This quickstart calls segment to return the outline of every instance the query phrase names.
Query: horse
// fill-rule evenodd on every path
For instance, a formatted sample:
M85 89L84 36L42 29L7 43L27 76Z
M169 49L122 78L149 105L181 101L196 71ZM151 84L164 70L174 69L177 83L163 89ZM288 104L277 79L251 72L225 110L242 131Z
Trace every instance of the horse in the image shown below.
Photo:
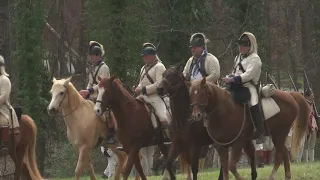
M151 114L152 108L148 108L145 102L141 100L134 98L123 86L120 80L115 76L108 78L99 79L99 86L98 90L99 92L95 106L96 115L101 116L107 109L107 108L111 109L115 116L118 126L118 130L117 134L120 141L123 146L123 150L129 155L128 159L123 176L124 180L128 179L129 174L134 164L137 171L140 175L141 179L146 180L141 164L138 158L138 153L142 147L146 147L152 145L158 145L161 152L166 159L168 146L163 143L163 137L160 133L156 132L152 124Z
M14 180L20 180L21 176L28 180L42 180L42 178L37 165L35 153L36 143L37 129L36 125L31 117L23 113L19 119L19 133L11 133L8 144L8 150L9 154L13 161L15 165Z
M86 168L90 176L91 180L96 180L94 171L89 154L92 150L94 148L100 145L110 147L112 151L118 156L118 162L115 173L114 179L120 179L120 174L127 160L127 155L123 152L115 148L120 144L115 144L109 145L104 143L107 137L107 128L104 116L97 116L93 108L94 104L91 100L87 100L82 97L71 82L72 76L70 78L57 80L56 78L53 78L53 84L50 91L52 98L48 108L48 114L51 115L58 113L61 108L67 128L67 135L69 142L74 145L79 155L75 173L76 180L79 180L84 168Z
M237 171L236 166L243 147L252 141L253 131L254 126L250 114L249 109L247 104L243 104L233 100L232 95L229 91L207 81L204 77L202 80L195 81L190 84L190 96L192 108L192 117L197 121L203 122L206 129L211 138L215 142L216 148L220 156L224 179L229 179L228 171L229 171L228 153L227 148L232 145L231 155L230 170L237 179L243 179ZM275 155L275 160L273 169L269 178L273 180L282 160L284 163L285 175L285 179L291 179L289 156L287 149L285 146L285 140L294 122L295 126L291 152L292 157L296 157L298 147L307 130L308 116L310 113L310 109L304 97L298 92L285 92L276 88L268 98L272 98L275 102L273 106L279 106L279 111L275 111L265 121L266 134L271 136L276 150ZM254 161L254 150L249 155L251 162ZM267 100L265 96L262 100ZM269 108L267 113L271 113Z
M165 168L164 179L176 179L176 178L172 170L172 165L173 161L177 158L179 154L183 154L187 153L187 161L191 166L193 176L193 180L197 180L197 176L198 172L200 155L202 148L209 145L213 143L213 142L206 131L202 123L195 123L191 124L187 121L191 116L189 92L187 85L186 85L184 76L181 74L184 68L183 64L177 64L167 69L163 74L163 78L157 89L159 95L163 96L168 95L170 99L170 105L172 113L172 121L170 125L170 130L172 134L172 143L170 148L168 157L166 161ZM219 180L223 177L219 176Z

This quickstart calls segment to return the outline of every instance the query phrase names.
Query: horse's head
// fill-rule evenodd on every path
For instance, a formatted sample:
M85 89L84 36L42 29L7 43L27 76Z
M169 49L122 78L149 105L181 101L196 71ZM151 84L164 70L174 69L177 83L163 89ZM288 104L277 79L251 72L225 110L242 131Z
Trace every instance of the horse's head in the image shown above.
M111 78L106 78L100 79L102 78L98 77L99 82L98 89L98 94L94 109L96 113L98 116L102 116L104 112L110 105L110 103L115 101L116 100L116 96L117 85L115 81L116 80L116 76L112 76Z
M163 78L159 85L157 89L158 94L161 96L163 96L167 94L171 95L171 96L177 92L179 87L185 83L185 79L182 73L184 68L183 64L177 64L179 65L175 65L166 70L163 74Z
M190 97L192 109L192 117L193 119L198 121L202 119L205 112L204 111L207 106L208 106L209 102L209 94L210 94L208 85L206 81L206 78L204 78L200 81L196 81L191 84L190 89Z
M56 78L53 78L53 84L50 92L52 97L51 100L51 101L47 109L49 114L53 114L58 112L59 110L59 108L63 107L67 102L68 104L67 92L69 84L70 80L71 82L72 77L68 77L70 78L57 80Z

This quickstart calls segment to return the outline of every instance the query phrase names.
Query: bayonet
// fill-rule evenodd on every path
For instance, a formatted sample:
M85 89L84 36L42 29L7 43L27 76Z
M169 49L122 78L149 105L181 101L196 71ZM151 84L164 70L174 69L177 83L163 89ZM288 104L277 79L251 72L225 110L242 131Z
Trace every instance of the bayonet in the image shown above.
M298 91L297 87L296 87L292 78L288 70L287 72L288 74L290 79L295 91Z

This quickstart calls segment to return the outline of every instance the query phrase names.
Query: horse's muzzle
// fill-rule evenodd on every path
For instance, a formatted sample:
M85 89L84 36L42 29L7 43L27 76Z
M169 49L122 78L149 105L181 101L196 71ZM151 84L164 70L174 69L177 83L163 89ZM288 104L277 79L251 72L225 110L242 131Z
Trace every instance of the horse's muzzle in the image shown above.
M193 113L191 117L193 119L191 120L198 121L202 120L203 116L204 115L200 112L196 113Z
M102 116L103 114L103 110L102 112L101 108L99 108L95 107L94 109L97 116Z
M47 108L47 111L50 116L58 114L59 110L58 112L58 109L54 108Z

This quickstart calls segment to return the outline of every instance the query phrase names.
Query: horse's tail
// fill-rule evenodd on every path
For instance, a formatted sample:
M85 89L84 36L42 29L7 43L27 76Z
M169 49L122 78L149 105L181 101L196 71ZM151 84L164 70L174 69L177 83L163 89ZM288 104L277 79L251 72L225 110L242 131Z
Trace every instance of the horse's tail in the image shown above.
M21 117L21 121L23 121L26 125L27 127L31 129L31 130L28 135L30 135L31 138L29 140L26 153L23 161L26 165L29 173L31 177L31 179L36 180L40 180L44 179L42 178L37 166L35 152L36 143L37 129L36 125L33 120L32 118L27 115L22 115Z
M292 92L290 93L298 104L299 106L298 116L296 120L295 121L294 125L291 149L291 155L293 159L296 159L297 153L301 143L302 138L304 138L308 128L308 120L310 112L310 108L307 102L303 96L303 95L298 92Z

